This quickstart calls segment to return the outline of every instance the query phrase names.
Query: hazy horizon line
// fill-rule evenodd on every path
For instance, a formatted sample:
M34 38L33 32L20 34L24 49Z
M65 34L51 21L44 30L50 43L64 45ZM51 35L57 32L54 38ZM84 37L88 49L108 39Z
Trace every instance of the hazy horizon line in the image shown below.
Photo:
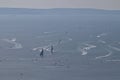
M24 7L26 8L22 7L0 7L1 8L16 9L29 9L40 10L44 10L57 9L90 9L97 10L101 10L114 11L120 11L119 9L107 9L95 8L28 8Z

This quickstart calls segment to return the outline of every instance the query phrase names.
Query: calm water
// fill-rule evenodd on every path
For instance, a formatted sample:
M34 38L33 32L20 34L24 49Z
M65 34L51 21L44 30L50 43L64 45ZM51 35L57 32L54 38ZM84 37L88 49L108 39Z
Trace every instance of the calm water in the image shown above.
M120 40L119 36L120 24L120 15L91 15L69 16L47 16L33 15L35 16L29 15L1 15L0 18L0 79L3 80L119 80L120 78ZM44 48L44 57L41 58L39 55L42 48ZM50 46L53 45L54 49L54 53L52 55L50 52Z

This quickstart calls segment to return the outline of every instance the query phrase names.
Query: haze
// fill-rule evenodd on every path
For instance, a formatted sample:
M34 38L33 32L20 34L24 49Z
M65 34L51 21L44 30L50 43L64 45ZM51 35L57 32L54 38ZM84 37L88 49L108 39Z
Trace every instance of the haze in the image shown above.
M0 0L0 7L16 8L35 8L39 9L54 8L92 8L101 9L116 10L120 10L120 0Z

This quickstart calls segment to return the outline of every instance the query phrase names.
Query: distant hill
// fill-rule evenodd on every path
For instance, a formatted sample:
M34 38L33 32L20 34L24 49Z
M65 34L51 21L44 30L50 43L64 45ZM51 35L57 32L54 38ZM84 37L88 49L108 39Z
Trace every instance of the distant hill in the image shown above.
M67 8L62 8L48 9L33 9L19 8L0 8L0 15L5 15L10 14L21 15L25 14L23 15L27 14L25 15L74 15L89 14L94 14L92 15L97 14L118 14L119 15L120 14L120 10L108 10L94 9L81 8L77 9Z

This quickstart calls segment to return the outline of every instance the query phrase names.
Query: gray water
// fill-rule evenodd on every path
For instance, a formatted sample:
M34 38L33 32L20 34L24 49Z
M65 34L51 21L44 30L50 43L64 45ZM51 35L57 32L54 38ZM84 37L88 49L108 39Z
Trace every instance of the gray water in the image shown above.
M120 78L120 40L119 36L120 24L120 15L95 15L63 16L54 16L26 15L0 15L0 80L119 80ZM44 56L42 57L39 56L41 48L44 48ZM50 52L50 46L53 45L54 47L54 52L52 55Z

